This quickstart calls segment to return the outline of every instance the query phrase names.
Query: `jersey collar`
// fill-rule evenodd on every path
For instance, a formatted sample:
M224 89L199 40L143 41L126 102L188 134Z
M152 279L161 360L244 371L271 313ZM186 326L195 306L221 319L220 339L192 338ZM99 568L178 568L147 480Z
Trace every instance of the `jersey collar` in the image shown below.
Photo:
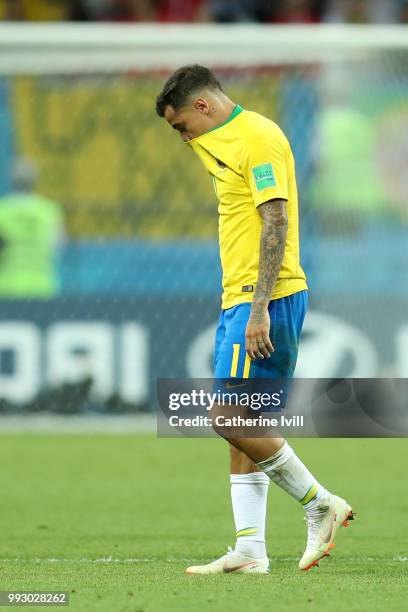
M212 132L224 126L230 122L238 116L244 110L241 106L237 104L232 111L230 115L226 120L200 135L195 138L190 140L191 141L186 141L186 145L193 141L197 140L203 136Z
M225 121L220 124L215 126L206 132L204 133L207 134L222 127L230 122L244 110L241 106L237 104L232 111L230 115Z

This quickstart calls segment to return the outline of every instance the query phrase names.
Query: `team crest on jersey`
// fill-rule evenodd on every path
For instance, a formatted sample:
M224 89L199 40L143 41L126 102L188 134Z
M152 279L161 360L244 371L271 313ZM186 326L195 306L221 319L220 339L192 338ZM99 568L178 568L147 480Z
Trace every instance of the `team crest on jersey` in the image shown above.
M252 168L252 172L255 182L257 191L276 186L276 181L272 164L270 163L266 163Z

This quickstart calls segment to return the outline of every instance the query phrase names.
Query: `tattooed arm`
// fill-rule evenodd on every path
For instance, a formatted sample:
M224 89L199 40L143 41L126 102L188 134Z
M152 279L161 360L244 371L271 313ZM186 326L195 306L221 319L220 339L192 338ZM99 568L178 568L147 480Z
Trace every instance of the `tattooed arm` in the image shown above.
M269 337L270 321L268 307L273 289L279 274L283 259L285 246L288 223L286 209L286 201L281 199L274 199L266 202L257 207L262 218L263 224L260 241L259 271L248 323L246 329L246 349L250 359L269 357L274 350Z

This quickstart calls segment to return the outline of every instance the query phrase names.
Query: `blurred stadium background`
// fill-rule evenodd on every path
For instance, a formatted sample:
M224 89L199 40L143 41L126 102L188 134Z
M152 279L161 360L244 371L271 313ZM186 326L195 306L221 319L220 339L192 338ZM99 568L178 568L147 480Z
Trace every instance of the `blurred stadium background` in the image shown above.
M301 205L302 260L309 280L311 308L306 321L297 374L306 377L408 377L408 29L408 2L402 0L280 1L120 0L1 0L0 63L0 408L3 414L46 410L64 413L131 413L153 409L156 377L211 377L212 342L220 301L220 274L217 245L217 207L210 180L199 164L154 112L154 100L165 78L177 66L193 62L204 63L216 71L232 99L275 120L286 132L294 148Z

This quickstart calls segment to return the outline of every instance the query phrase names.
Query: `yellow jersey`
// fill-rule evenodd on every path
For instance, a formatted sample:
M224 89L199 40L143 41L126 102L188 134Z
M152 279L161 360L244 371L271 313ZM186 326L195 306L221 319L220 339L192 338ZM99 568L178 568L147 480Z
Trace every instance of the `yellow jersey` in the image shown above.
M259 270L260 237L262 228L262 219L256 207L270 199L283 199L287 201L288 228L283 263L270 299L278 299L308 288L306 278L299 261L298 202L294 159L289 142L277 124L257 113L245 110L237 105L228 119L208 132L187 142L201 160L212 177L219 202L219 242L223 281L222 309L227 309L241 303L252 301Z

